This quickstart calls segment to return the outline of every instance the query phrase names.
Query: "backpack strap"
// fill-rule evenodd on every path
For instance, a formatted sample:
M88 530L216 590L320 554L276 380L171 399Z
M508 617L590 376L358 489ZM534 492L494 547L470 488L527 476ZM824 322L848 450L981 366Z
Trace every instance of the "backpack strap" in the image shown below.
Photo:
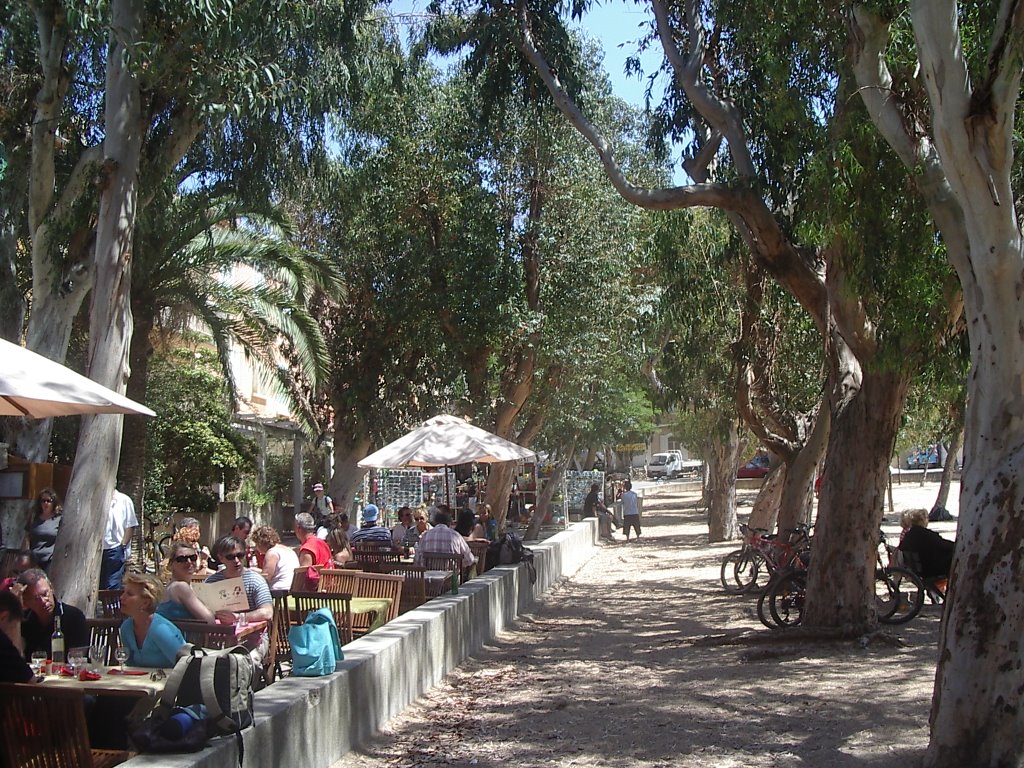
M174 708L178 692L189 665L194 658L207 656L205 649L197 646L189 646L181 655L169 674L160 698L158 706L165 707L169 710Z
M199 681L200 692L207 710L207 718L220 726L225 720L232 724L232 730L238 730L238 724L233 721L228 713L223 713L216 695L215 684L215 678L217 663L222 659L227 667L229 676L234 676L235 669L244 661L251 663L248 652L243 646L236 646L214 655L214 658L204 661L200 668Z

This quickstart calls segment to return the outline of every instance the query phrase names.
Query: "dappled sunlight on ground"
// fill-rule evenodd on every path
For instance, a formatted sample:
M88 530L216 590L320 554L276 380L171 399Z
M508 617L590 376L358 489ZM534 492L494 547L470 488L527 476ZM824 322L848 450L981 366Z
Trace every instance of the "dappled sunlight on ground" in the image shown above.
M918 619L889 633L902 642L801 641L786 639L762 627L756 616L756 597L725 595L719 583L720 558L738 543L708 545L706 521L692 494L672 495L652 489L645 500L642 538L638 542L606 544L575 575L558 583L537 607L399 717L375 741L337 763L335 768L382 768L386 766L536 766L694 766L698 768L817 766L904 768L918 760L927 742L927 725L940 609L927 604ZM932 504L918 499L936 491L934 484L914 492L897 490L897 511L887 515L889 537L895 544L900 509ZM952 539L955 522L933 526Z

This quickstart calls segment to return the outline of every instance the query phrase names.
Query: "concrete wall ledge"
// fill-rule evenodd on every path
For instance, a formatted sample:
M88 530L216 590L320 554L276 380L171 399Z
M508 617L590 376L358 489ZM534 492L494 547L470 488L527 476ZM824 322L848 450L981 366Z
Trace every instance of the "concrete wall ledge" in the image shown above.
M461 586L457 595L439 597L344 647L345 658L336 674L315 678L286 677L255 695L255 725L243 732L244 768L270 768L283 765L298 765L308 768L327 768L368 738L500 632L560 578L573 573L592 556L598 537L596 518L577 523L531 548L535 553L536 582L531 585L525 566L499 566ZM234 736L215 739L204 751L190 754L140 755L123 764L130 768L221 768L240 764Z

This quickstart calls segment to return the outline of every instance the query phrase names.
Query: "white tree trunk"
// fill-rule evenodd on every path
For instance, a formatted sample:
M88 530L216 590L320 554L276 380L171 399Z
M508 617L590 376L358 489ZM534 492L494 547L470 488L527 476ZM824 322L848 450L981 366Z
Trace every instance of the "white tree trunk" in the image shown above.
M729 541L736 538L738 529L736 513L736 476L741 456L747 441L740 438L738 421L734 418L724 417L717 427L717 434L712 436L706 452L708 479L705 491L708 509L709 542Z
M131 254L136 213L138 171L144 130L138 81L129 64L133 45L138 39L143 9L143 0L115 0L111 4L111 30L108 51L105 111L104 166L106 173L101 192L97 226L96 253L97 271L90 316L89 376L94 380L123 394L128 376L128 354L133 325L130 308ZM98 533L105 529L118 464L123 417L116 415L97 415L83 418L73 474L68 493L65 518L57 540L51 572L60 595L71 604L90 609L100 570L100 543Z

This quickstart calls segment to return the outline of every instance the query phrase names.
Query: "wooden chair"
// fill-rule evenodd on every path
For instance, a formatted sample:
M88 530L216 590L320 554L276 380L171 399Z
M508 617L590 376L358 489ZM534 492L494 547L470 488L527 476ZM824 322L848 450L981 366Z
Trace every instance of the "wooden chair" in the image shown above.
M418 607L427 601L427 594L425 574L426 568L403 563L402 564L385 566L385 573L403 576L405 580L402 587L401 598L399 609L399 614L403 614L408 611Z
M120 602L122 590L113 590L105 589L98 591L97 599L102 609L102 614L103 618L124 618L124 614L121 611Z
M120 618L95 618L86 620L86 626L89 631L89 646L95 645L106 646L107 650L106 655L102 663L109 666L113 664L115 659L115 651L120 645L119 628L124 619Z
M350 561L345 563L342 567L345 569L354 570L366 570L365 563L356 561Z
M371 573L365 573L360 576L357 587L356 597L391 599L391 604L385 622L393 620L398 617L404 580L404 576L397 574Z
M308 591L314 586L310 581L308 577L308 566L300 566L294 570L292 583L289 591L294 592L301 592Z
M428 570L440 570L452 572L452 593L457 592L458 585L462 583L463 565L462 556L448 553L442 553L422 552L422 560L424 567Z
M401 554L393 551L381 549L382 550L359 550L353 552L354 561L363 565L366 571L382 572L385 565L396 564L401 563Z
M393 548L390 541L384 541L369 540L365 541L354 542L349 546L354 555L358 552L392 552Z
M345 568L347 569L325 569L320 572L320 578L316 591L347 593L354 595L358 594L358 583L363 571Z
M488 550L491 542L485 539L480 540L476 539L471 539L466 541L477 560L475 570L476 575L481 575L487 568L487 560Z
M289 597L291 604L289 612L289 626L295 626L303 624L309 613L322 608L327 608L331 610L334 616L342 645L349 643L353 640L351 604L352 593L319 591L291 593Z
M173 622L181 631L185 638L186 642L200 647L212 649L221 649L237 645L235 626L231 624L218 624L195 620L174 620Z
M268 685L273 683L276 679L284 676L283 663L290 660L290 646L288 640L289 618L287 599L288 592L283 590L276 590L272 592L273 598L273 615L269 628L269 641L268 652L264 658L263 667L264 676Z
M8 766L39 768L104 768L121 764L131 756L127 751L94 750L90 747L84 709L84 692L79 689L8 683L0 685L0 746Z

